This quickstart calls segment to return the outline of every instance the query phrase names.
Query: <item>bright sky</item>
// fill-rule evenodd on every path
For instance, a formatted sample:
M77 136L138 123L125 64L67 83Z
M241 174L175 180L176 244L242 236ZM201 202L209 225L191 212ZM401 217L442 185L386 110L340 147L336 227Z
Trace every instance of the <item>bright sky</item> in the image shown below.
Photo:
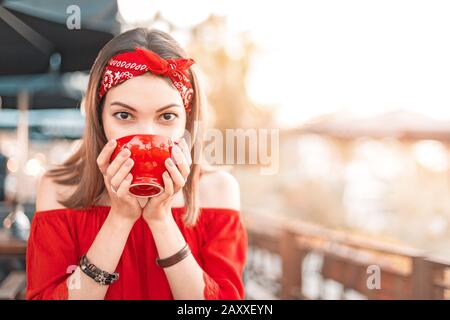
M334 1L328 0L300 1L285 0L269 1L215 0L188 1L165 0L151 2L165 7L164 11L182 24L187 12L195 12L194 16L198 19L205 16L208 11L224 15L228 18L229 32L249 31L251 35L263 49L254 59L251 73L248 82L249 93L252 99L258 102L280 106L277 112L279 123L285 125L297 125L314 116L343 109L364 114L400 109L420 112L439 119L450 119L450 1L421 0ZM178 16L171 8L177 8Z

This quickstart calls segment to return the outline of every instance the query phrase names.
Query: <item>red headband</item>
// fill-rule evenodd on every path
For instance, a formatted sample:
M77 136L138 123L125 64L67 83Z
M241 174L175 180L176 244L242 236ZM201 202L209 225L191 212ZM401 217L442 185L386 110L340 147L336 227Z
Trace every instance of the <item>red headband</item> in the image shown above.
M188 68L195 63L193 59L164 59L152 51L145 49L137 48L133 51L119 54L112 57L105 68L98 95L99 100L103 97L110 88L124 81L140 75L148 71L154 74L169 77L180 94L182 98L186 111L189 112L191 108L191 103L193 95L193 90L189 78Z

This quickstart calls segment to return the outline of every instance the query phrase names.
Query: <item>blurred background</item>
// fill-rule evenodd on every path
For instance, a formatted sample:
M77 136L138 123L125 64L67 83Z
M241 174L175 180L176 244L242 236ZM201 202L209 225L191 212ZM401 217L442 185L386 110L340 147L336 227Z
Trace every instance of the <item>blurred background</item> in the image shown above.
M84 126L82 101L87 85L89 70L100 48L115 35L136 27L156 28L169 32L195 60L208 100L211 114L209 127L219 129L275 129L280 140L270 155L279 159L279 168L274 175L261 175L262 161L226 166L240 182L242 213L249 235L250 250L244 275L247 299L450 299L450 42L450 4L445 1L275 1L198 0L189 2L178 0L93 1L33 0L14 1L2 0L0 6L0 191L0 299L23 299L26 242L33 214L37 179L50 165L62 162L78 146Z

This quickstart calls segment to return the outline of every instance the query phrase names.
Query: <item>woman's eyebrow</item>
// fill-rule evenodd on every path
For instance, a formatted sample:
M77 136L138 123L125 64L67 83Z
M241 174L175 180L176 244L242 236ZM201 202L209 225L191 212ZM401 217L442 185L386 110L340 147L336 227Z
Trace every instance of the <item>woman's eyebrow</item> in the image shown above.
M181 106L177 104L173 103L171 103L156 110L156 112L158 112L162 111L171 107L180 107L181 109Z
M119 101L115 101L110 104L111 105L118 105L125 108L129 109L135 112L137 112L138 111L134 108L130 106L125 103ZM166 105L156 110L156 112L159 112L171 107L181 107L180 105L173 103Z
M137 112L137 110L130 106L122 102L116 101L115 101L111 103L110 106L115 105L117 105L131 110Z

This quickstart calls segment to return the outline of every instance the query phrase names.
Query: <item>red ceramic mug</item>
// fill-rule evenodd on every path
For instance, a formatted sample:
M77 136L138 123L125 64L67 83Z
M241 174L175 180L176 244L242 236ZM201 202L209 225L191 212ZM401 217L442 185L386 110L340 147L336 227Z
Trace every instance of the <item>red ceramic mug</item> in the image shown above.
M133 176L132 182L129 189L130 193L138 197L153 197L158 195L164 191L164 184L162 174L166 171L165 160L171 156L174 143L169 137L157 135L140 134L126 136L116 139L117 145L111 157L111 161L125 148L129 149L131 153L130 158L135 162L130 172Z

